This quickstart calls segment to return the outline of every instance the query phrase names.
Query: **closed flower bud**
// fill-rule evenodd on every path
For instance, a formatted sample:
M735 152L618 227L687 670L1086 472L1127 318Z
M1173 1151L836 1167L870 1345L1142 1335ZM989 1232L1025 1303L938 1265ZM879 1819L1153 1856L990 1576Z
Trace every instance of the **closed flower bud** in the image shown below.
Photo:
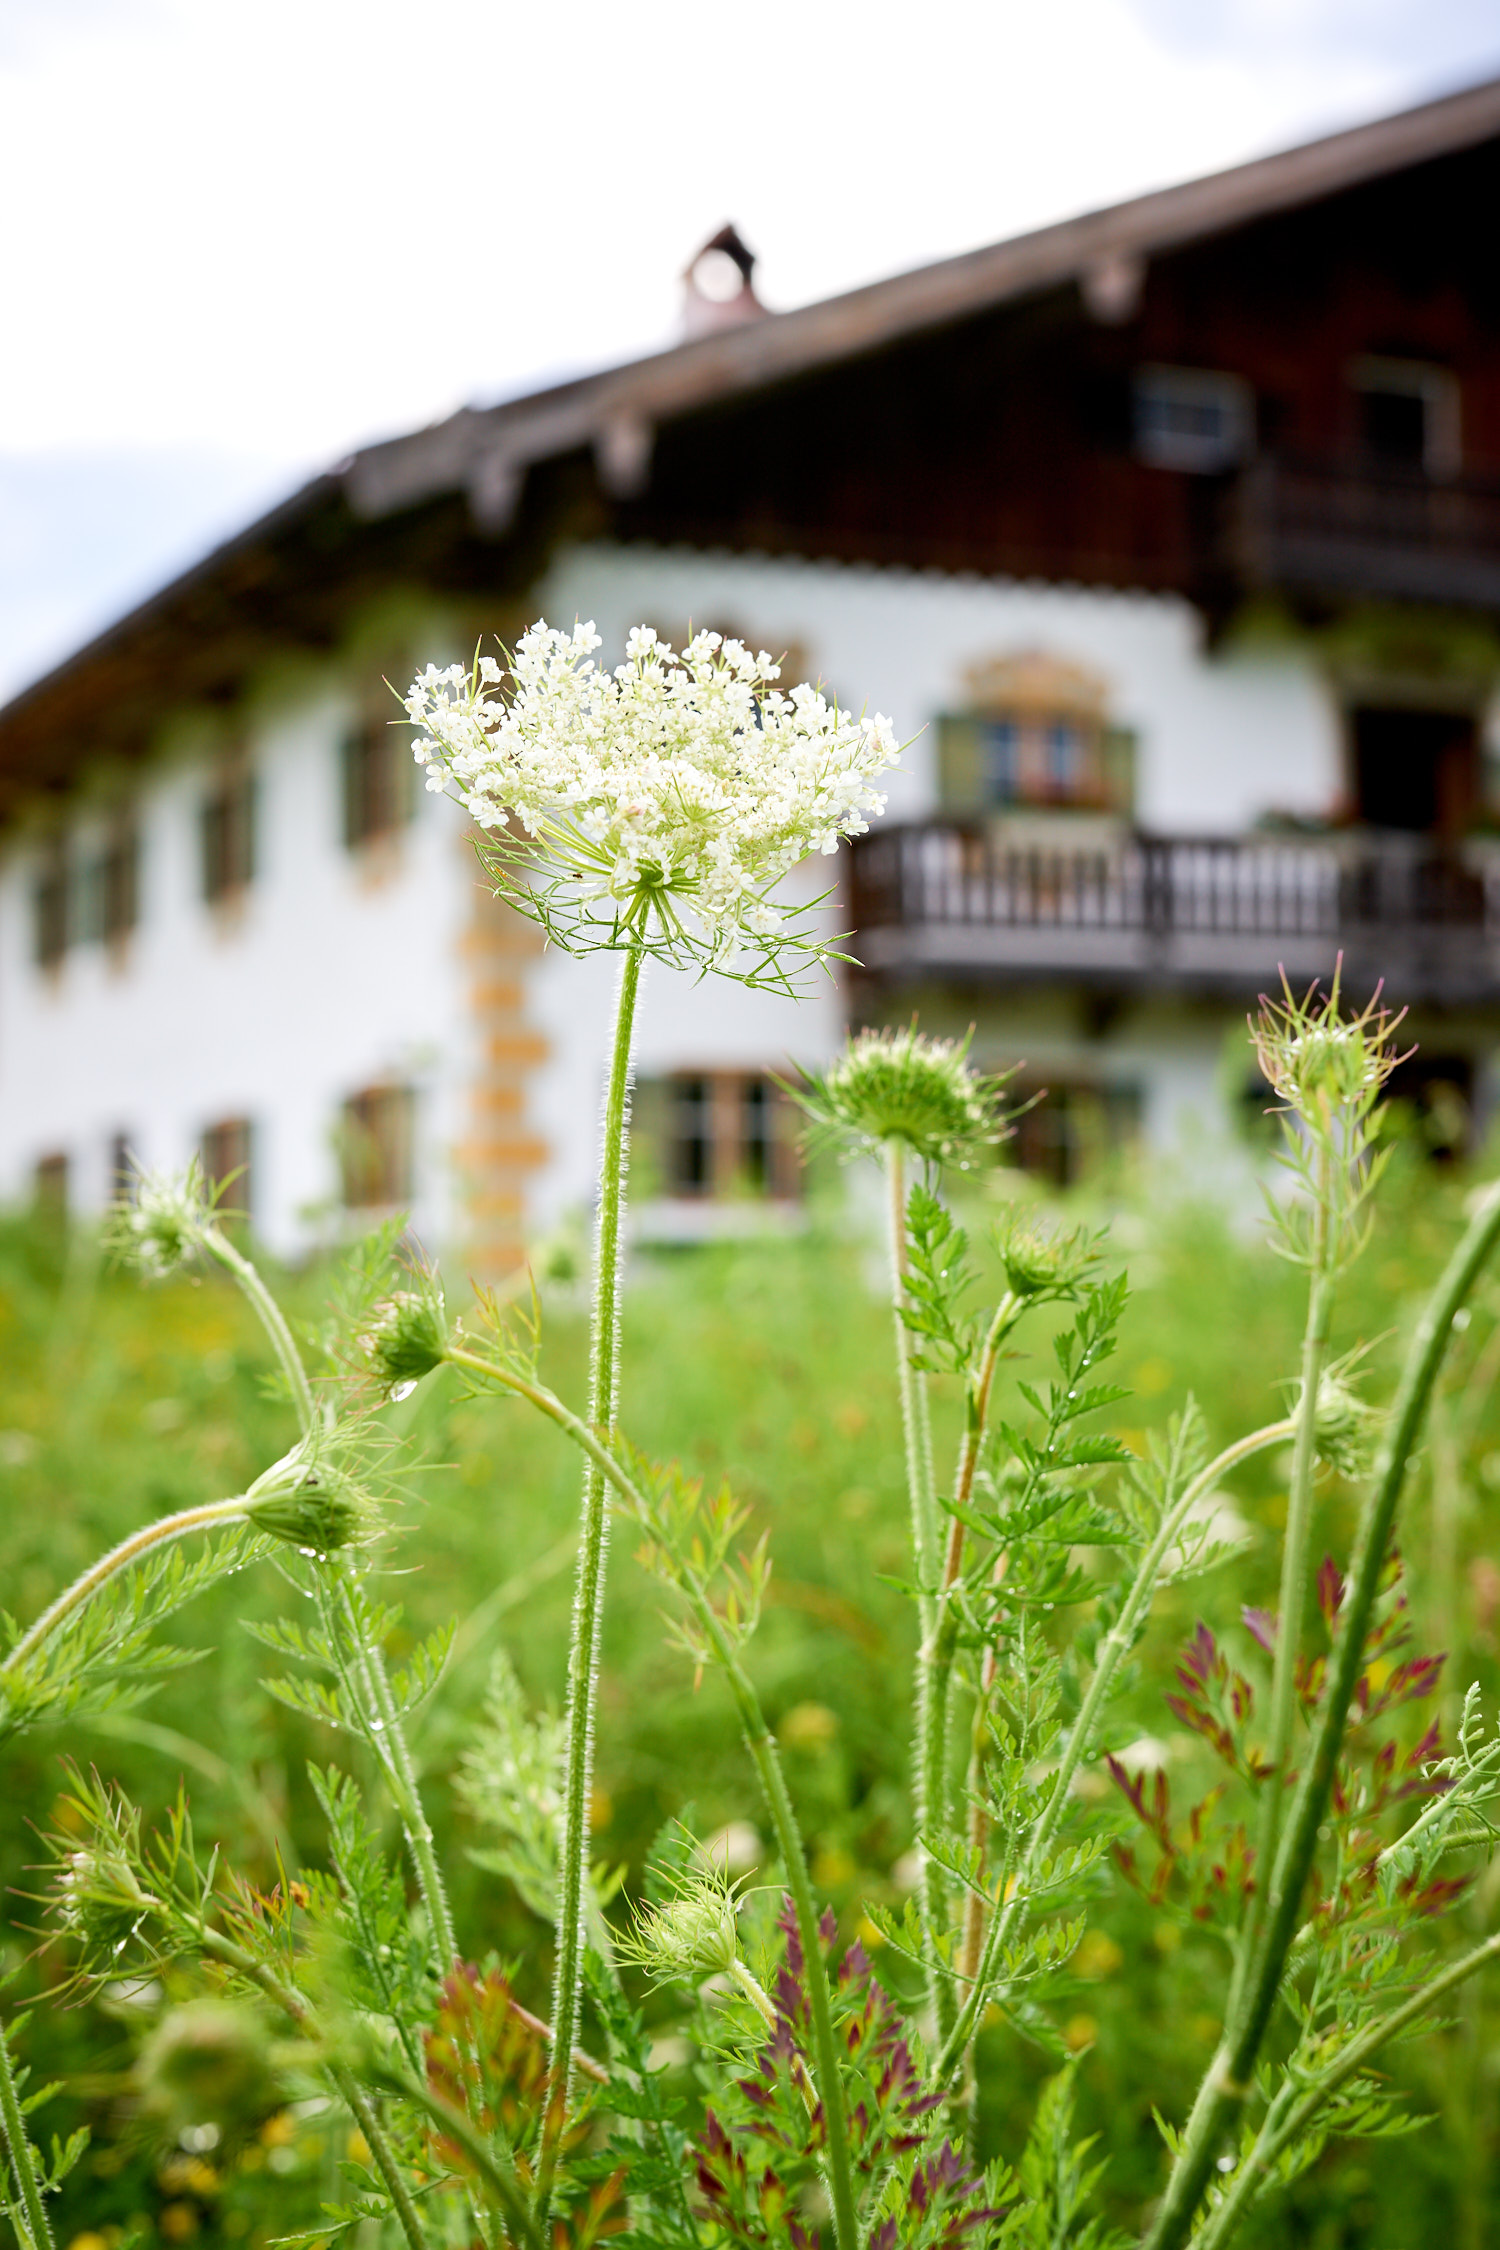
M111 1214L105 1237L116 1257L154 1279L176 1271L195 1254L212 1214L201 1167L195 1157L182 1173L157 1172L140 1175L133 1200L119 1204Z
M322 1462L301 1472L297 1482L277 1485L250 1500L245 1513L252 1526L305 1552L327 1554L358 1542L367 1527L369 1505L360 1490L332 1464Z
M813 1136L842 1146L847 1153L873 1152L898 1141L922 1160L965 1168L979 1161L1003 1136L1006 1124L997 1099L1002 1079L978 1075L968 1063L969 1042L926 1038L913 1027L860 1033L821 1077L806 1076L792 1091L813 1120Z
M1337 1370L1330 1370L1319 1384L1314 1427L1316 1451L1320 1459L1345 1477L1358 1477L1369 1473L1385 1417L1356 1394L1341 1379Z
M361 1353L373 1376L388 1393L416 1383L442 1363L448 1339L444 1299L434 1282L419 1289L397 1292L376 1306L368 1327L358 1340Z
M1047 1293L1066 1295L1088 1276L1100 1256L1095 1239L1082 1230L1063 1236L1052 1233L1012 1212L996 1229L995 1239L1005 1272L1008 1289L1017 1297L1032 1297Z
M1284 1002L1264 1001L1250 1027L1260 1071L1280 1101L1314 1126L1331 1111L1358 1109L1372 1101L1398 1062L1392 1039L1399 1021L1378 1005L1378 995L1355 1017L1340 1016L1338 973L1329 994L1320 997L1315 990L1299 1001L1288 990Z
M65 1933L80 1942L91 1957L111 1960L125 1949L145 1916L157 1905L154 1896L144 1888L127 1853L104 1837L64 1853L59 1861L53 1896L54 1915Z
M142 2050L136 2077L145 2107L174 2133L186 2126L214 2123L228 2136L254 2127L279 2101L270 2037L258 2014L245 2005L217 1998L199 1998L173 2008L164 2016Z
M678 1895L662 1906L640 1912L625 1945L626 1954L658 1979L693 1981L733 1972L739 1961L736 1891L711 1874L685 1881Z

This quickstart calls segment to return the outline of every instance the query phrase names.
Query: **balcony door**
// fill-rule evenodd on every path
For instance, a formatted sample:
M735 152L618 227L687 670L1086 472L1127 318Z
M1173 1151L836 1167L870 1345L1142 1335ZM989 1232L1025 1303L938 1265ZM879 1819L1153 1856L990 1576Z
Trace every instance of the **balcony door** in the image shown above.
M1365 706L1350 712L1355 808L1360 821L1371 828L1426 835L1445 842L1457 840L1478 806L1480 787L1478 732L1473 715L1411 708Z

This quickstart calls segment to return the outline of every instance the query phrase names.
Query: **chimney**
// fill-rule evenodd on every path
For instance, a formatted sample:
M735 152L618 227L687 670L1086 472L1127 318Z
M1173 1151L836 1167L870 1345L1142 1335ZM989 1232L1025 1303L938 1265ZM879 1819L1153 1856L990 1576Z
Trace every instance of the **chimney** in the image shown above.
M756 296L752 279L755 259L732 224L725 225L700 248L683 273L683 334L689 339L764 317L766 309Z

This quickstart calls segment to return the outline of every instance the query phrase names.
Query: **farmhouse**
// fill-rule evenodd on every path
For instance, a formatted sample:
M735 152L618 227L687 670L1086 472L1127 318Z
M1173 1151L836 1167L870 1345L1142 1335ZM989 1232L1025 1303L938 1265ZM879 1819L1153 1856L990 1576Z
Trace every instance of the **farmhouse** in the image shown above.
M658 975L646 993L639 1051L643 1224L691 1235L796 1197L797 1162L771 1072L827 1053L849 1019L977 1028L978 1051L1053 1089L1022 1135L1021 1157L1066 1178L1097 1149L1138 1135L1162 1149L1225 1135L1253 1096L1235 1026L1282 961L1295 980L1344 962L1360 993L1384 976L1422 1046L1406 1087L1450 1144L1488 1110L1500 1021L1500 276L1489 235L1500 200L1500 80L1383 121L778 316L761 310L746 246L726 228L689 271L687 337L671 350L366 449L313 481L0 710L0 1195L102 1205L127 1161L178 1162L197 1147L287 1253L348 1211L410 1204L421 1232L492 1268L589 1195L611 967L545 954L530 926L483 897L456 808L420 793L386 687L533 620L595 619L612 663L638 619L679 640L691 620L784 653L786 670L889 713L908 748L885 822L844 856L832 918L861 966L801 1004Z

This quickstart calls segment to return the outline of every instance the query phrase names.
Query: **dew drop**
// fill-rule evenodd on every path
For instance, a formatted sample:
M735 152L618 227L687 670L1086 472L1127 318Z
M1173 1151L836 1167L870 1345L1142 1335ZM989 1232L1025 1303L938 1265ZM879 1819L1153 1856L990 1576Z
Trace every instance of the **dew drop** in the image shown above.
M417 1390L417 1384L415 1380L409 1379L393 1385L389 1394L390 1400L394 1403L402 1403Z

